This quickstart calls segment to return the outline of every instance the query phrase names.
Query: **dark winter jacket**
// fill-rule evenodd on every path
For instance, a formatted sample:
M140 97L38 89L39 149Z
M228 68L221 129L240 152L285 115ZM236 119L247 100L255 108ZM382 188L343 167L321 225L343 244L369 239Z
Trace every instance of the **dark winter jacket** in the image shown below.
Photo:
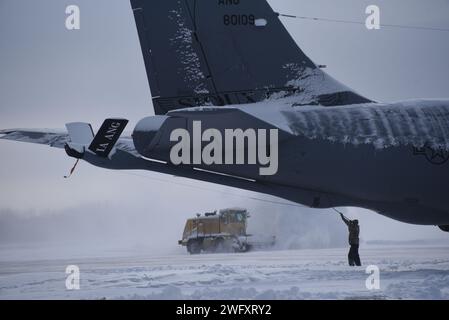
M342 218L345 223L348 227L349 233L349 244L352 245L359 245L359 238L360 228L357 222L350 220L341 215Z

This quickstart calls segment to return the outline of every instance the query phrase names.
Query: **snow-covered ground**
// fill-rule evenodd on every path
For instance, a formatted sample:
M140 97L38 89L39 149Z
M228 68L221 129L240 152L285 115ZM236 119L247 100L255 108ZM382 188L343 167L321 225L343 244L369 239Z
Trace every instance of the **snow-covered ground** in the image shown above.
M0 299L161 299L368 299L449 299L449 246L387 246L372 246L366 245L361 247L361 256L364 267L351 268L346 265L346 249L327 249L253 252L238 254L215 254L191 256L183 253L161 256L156 256L149 253L142 254L142 250L107 251L91 256L83 256L82 252L68 256L56 255L49 259L47 254L37 255L34 248L0 247ZM66 276L66 265L78 265L81 273L81 289L76 291L67 291L65 286ZM365 284L368 275L365 269L366 265L377 265L380 270L380 290L369 291Z

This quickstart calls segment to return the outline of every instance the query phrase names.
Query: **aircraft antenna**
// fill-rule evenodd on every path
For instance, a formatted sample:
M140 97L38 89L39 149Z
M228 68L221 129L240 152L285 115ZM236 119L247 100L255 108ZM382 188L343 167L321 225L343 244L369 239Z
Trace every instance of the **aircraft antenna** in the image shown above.
M277 13L278 16L283 17L296 19L307 20L322 22L330 22L337 23L352 24L365 25L365 22L357 21L353 20L335 19L318 17L302 16L293 15L289 14ZM381 23L381 27L393 28L412 29L432 31L438 31L449 32L448 28L431 27L421 26L408 25L394 24L387 24Z

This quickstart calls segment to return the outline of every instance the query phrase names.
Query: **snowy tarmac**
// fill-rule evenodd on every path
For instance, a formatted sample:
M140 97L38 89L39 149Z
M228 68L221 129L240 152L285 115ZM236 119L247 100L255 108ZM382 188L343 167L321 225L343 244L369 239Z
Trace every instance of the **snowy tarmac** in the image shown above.
M182 253L163 256L158 256L130 251L104 252L98 255L84 257L81 251L75 258L34 256L31 249L28 255L17 255L17 248L0 248L0 299L275 299L449 299L449 246L362 246L360 251L363 267L348 268L346 260L347 249L332 249L253 252L237 254L208 254L192 256ZM65 285L67 276L64 271L68 265L77 265L80 270L80 290L68 291ZM380 271L380 290L368 290L365 283L368 276L365 267L369 265L377 265Z

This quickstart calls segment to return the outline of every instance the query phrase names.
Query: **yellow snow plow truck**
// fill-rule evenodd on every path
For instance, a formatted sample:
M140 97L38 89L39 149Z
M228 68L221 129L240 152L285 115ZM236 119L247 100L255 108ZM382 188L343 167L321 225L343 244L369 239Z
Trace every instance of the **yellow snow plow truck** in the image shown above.
M198 254L202 252L245 252L249 250L251 245L248 241L249 236L246 232L249 215L246 209L224 209L217 212L206 213L203 215L197 214L197 218L188 219L185 226L182 239L177 242L181 245L185 246L190 254Z

